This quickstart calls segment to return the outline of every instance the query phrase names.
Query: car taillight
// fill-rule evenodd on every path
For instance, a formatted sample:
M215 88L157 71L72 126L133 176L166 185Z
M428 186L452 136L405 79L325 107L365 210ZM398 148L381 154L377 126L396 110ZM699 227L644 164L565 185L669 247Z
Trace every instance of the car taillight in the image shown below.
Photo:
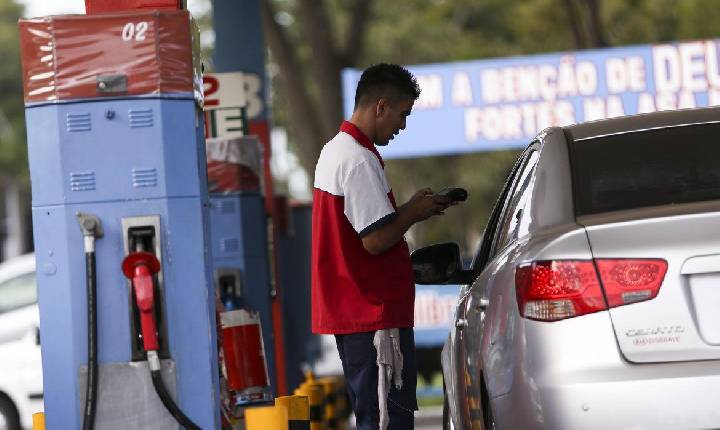
M657 296L667 270L667 262L660 259L595 259L609 307L614 307L651 299Z
M606 305L597 275L592 261L538 261L517 267L515 276L517 297L521 315L527 318L545 321L553 321L605 310Z
M614 307L654 298L657 294L667 269L667 262L659 259L597 259L595 260L566 260L538 261L521 265L516 268L515 277L517 299L521 315L526 318L544 321L555 321L609 309L603 294L603 286L610 307ZM600 273L599 277L594 264L596 264Z

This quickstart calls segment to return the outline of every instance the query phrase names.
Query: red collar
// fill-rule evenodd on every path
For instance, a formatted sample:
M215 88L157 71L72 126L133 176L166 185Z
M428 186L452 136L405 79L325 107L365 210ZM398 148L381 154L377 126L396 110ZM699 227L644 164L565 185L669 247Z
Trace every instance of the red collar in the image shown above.
M382 158L375 146L371 141L369 137L360 130L357 126L352 123L348 121L343 121L340 127L340 131L348 134L352 137L361 145L369 150L376 155L382 167L384 168L384 163Z

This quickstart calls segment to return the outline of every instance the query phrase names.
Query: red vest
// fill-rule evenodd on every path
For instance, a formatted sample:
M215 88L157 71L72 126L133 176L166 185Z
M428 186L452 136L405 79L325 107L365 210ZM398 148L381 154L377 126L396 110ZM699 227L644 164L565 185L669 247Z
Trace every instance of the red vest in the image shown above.
M372 331L388 328L405 328L413 326L414 310L414 281L407 243L403 239L381 255L373 256L364 248L361 238L393 220L397 209L392 192L385 177L382 159L369 138L350 122L343 122L340 133L324 146L316 167L313 201L312 225L312 328L314 333L341 334Z

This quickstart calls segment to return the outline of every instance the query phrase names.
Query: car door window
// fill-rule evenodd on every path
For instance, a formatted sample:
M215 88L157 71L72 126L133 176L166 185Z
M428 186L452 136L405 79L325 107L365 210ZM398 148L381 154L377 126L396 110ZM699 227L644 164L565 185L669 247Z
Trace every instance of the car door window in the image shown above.
M12 278L4 282L0 283L0 314L37 303L37 297L36 278L34 273L27 274Z
M490 252L500 216L507 202L507 198L514 183L518 171L525 157L523 153L514 165L506 180L499 197L494 206L493 210L485 228L482 239L472 263L472 270L475 277L479 275L487 262Z
M493 254L495 254L519 237L521 228L527 233L529 220L525 213L529 213L529 206L534 184L534 172L539 156L538 151L533 150L527 156L526 161L521 171L518 176L512 195L503 214L502 219L497 231L497 236L493 248Z

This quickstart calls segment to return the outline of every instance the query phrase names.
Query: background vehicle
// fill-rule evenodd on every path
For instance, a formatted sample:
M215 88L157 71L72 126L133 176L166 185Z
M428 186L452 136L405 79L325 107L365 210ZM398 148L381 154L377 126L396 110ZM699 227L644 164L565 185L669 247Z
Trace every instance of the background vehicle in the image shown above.
M720 108L707 108L626 117L546 130L525 150L512 170L493 211L470 270L461 270L457 244L445 244L421 249L413 254L417 282L465 282L456 308L455 321L442 353L447 405L446 424L459 429L479 428L524 429L720 428L720 204Z
M39 343L39 316L35 276L35 259L33 253L6 261L0 265L0 429L15 430L22 428L30 428L32 424L32 413L43 411L41 354Z

